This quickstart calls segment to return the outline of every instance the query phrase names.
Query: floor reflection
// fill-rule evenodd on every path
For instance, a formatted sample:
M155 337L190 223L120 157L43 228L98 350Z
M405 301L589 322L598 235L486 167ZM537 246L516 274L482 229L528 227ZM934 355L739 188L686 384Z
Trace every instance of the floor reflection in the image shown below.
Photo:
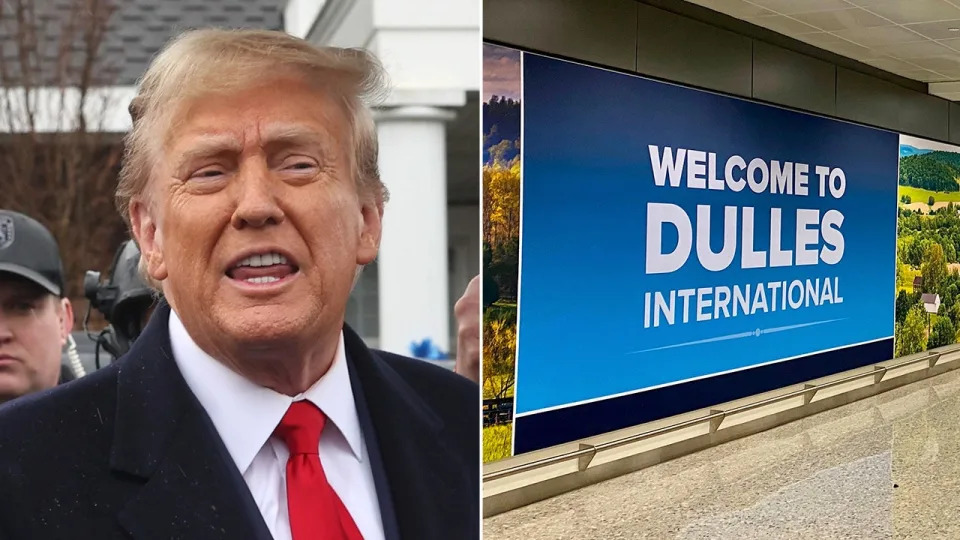
M893 454L893 478L896 485L892 516L894 527L900 537L923 538L960 538L960 508L956 502L960 497L960 402L960 397L952 397L894 422L892 442Z
M891 512L892 487L890 482L891 456L889 452L879 454L819 471L812 476L786 486L775 492L760 498L756 503L741 510L702 517L684 528L677 537L684 540L724 538L733 538L745 540L788 539L809 539L813 530L822 538L892 538L892 529L888 517Z
M951 372L758 434L484 520L484 538L529 540L577 538L777 539L808 538L960 538L960 508L955 501L960 499L960 372Z

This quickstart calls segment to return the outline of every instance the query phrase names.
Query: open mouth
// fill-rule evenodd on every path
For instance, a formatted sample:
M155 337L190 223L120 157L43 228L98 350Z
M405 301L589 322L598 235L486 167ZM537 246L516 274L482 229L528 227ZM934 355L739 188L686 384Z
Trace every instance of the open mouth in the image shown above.
M267 285L282 281L296 274L300 269L286 256L277 252L265 252L247 256L230 266L226 272L227 276L232 279L255 285Z

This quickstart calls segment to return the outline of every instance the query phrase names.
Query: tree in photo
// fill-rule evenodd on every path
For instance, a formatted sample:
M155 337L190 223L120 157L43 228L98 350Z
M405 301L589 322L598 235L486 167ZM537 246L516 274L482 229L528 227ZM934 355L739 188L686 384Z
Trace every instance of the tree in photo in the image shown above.
M905 290L900 290L896 298L895 305L895 321L899 324L903 324L910 309L919 302L920 297L920 293L909 293Z
M905 266L900 260L899 256L897 256L895 262L895 290L899 289L904 283L906 272Z
M907 156L900 159L899 166L899 184L911 186L932 191L952 192L960 190L960 185L957 181L959 166L955 153L938 151L920 155Z
M506 301L517 301L517 287L519 279L519 237L511 237L497 244L493 251L489 268L498 285L497 289L500 293L500 298Z
M932 207L935 203L935 199L931 194L928 199L928 205Z
M512 237L519 235L520 201L520 168L519 159L510 164L500 162L483 167L484 185L485 236L484 240L492 246Z
M917 353L925 350L927 345L926 326L926 314L920 305L914 305L908 312L902 325L898 326L896 340L896 356L899 357Z
M113 0L66 0L56 3L37 0L0 0L0 104L0 168L2 179L0 206L30 215L47 226L59 241L69 293L76 305L81 305L83 272L88 269L107 270L116 247L127 234L114 206L113 196L122 148L119 133L106 133L104 128L109 112L119 104L106 90L114 85L115 71L103 52L105 35L116 6Z
M515 157L508 163L496 158L493 164L483 166L483 175L484 249L490 253L489 264L485 267L497 284L500 298L510 301L516 300L518 283L519 261L520 182L520 166L519 157ZM502 156L503 149L499 148L494 153L497 157Z
M938 317L936 321L933 325L929 340L926 348L930 349L955 343L956 339L956 330L949 317Z
M923 259L926 244L916 238L912 238L907 241L906 254L906 262L912 266L917 267L921 266Z
M503 399L511 396L515 380L516 327L514 322L506 318L494 316L489 309L484 317L483 338L483 363L482 367L483 383L483 399Z
M519 145L504 144L505 141L516 143L520 140L521 107L520 101L509 98L493 95L489 101L483 104L482 112L483 128L484 164L490 164L495 162L499 159L509 163L519 152ZM498 156L494 156L491 151L494 147L505 151ZM515 83L519 92L519 79ZM519 77L519 65L517 75Z
M950 319L954 327L960 331L960 303L955 300L953 304L947 309L946 314Z
M942 247L944 252L944 256L947 262L957 262L957 251L955 245L951 242L943 242Z
M937 244L930 244L924 255L921 267L921 275L923 280L924 292L933 293L937 294L941 293L941 286L948 275L948 269L944 251L941 245Z
M894 263L894 268L896 272L893 282L893 290L899 290L901 286L907 285L903 282L906 280L907 272L906 266L900 261L900 257L898 254L896 260Z

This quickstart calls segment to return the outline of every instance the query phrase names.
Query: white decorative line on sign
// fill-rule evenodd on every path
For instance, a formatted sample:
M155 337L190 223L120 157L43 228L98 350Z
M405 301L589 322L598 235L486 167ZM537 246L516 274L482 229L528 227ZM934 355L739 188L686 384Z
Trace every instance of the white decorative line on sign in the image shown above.
M750 337L759 337L763 335L781 332L812 326L830 323L845 320L847 318L838 318L811 322L765 329L757 329L750 331L720 336L687 342L627 352L627 354L638 354L662 350L689 346Z

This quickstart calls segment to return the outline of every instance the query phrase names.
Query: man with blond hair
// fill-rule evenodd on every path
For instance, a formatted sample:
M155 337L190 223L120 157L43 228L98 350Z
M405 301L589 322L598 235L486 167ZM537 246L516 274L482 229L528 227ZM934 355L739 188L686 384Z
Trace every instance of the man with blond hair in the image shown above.
M155 57L129 109L133 120L116 195L118 206L142 251L141 270L165 299L127 355L106 368L37 399L26 397L0 409L0 538L355 539L467 539L479 537L479 391L475 383L428 363L368 349L344 321L345 306L359 270L377 257L386 192L377 169L377 139L368 103L385 89L379 63L365 51L321 48L279 32L202 30L181 35Z

